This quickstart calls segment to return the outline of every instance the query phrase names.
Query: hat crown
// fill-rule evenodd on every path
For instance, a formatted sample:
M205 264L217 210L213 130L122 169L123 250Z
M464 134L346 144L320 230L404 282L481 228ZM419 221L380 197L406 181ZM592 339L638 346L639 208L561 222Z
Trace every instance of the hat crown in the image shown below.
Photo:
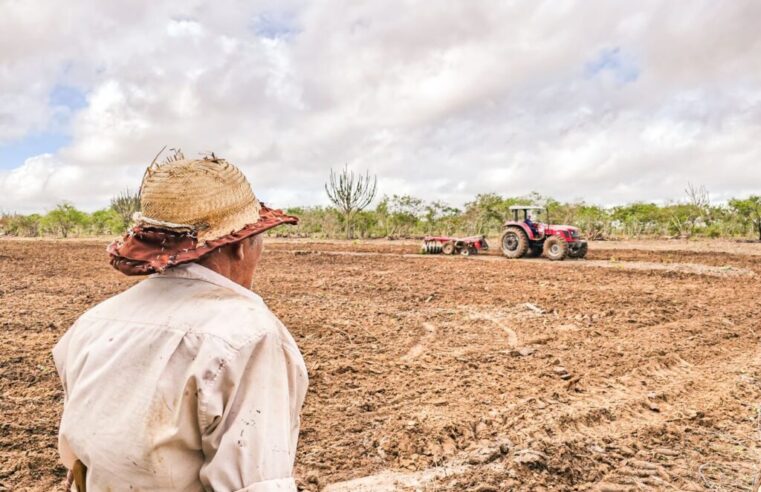
M247 179L237 167L223 159L212 158L194 159L180 159L149 167L146 172L141 187L140 196L142 221L149 225L161 224L160 227L168 229L180 227L197 231L199 239L214 239L241 229L248 224L255 223L259 218L260 205Z

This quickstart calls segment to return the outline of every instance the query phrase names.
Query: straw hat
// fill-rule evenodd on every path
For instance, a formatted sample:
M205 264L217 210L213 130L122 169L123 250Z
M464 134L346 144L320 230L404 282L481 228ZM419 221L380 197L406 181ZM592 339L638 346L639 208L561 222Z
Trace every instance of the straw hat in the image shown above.
M141 212L134 216L136 225L156 227L177 232L194 232L200 242L216 239L260 220L261 205L256 198L248 181L239 169L223 159L204 158L195 160L180 159L159 165L153 164L146 170L140 190Z
M129 275L136 275L159 272L173 266L194 261L218 248L241 240L285 223L297 224L298 218L284 214L282 211L268 208L258 201L248 181L239 169L225 160L214 156L189 160L178 154L162 164L152 163L146 171L140 189L141 212L134 215L135 225L124 238L111 244L108 249L113 267Z

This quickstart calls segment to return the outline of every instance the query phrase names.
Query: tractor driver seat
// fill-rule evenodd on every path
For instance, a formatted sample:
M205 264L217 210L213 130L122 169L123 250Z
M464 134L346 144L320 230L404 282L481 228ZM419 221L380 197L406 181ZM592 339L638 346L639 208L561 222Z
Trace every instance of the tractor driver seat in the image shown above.
M524 221L535 235L538 235L538 230L536 224L532 221L530 216L527 216Z
M536 234L536 238L540 240L544 238L545 236L545 231L544 224L539 223L541 224L534 224L534 230Z
M543 224L537 224L532 221L530 216L527 216L524 222L526 223L533 233L536 239L542 239L545 233Z

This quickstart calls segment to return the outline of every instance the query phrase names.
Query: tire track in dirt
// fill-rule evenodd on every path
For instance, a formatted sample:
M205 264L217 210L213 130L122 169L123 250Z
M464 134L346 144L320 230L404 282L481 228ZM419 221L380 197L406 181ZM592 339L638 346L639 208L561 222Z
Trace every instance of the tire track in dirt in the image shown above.
M466 308L467 315L466 319L471 320L483 320L490 321L506 333L509 348L514 349L519 347L519 339L516 331L508 326L500 319L486 312L477 310L470 308Z
M518 421L514 430L523 435L532 436L545 431L555 444L578 441L580 436L594 442L616 443L628 437L641 434L647 429L658 429L673 421L693 419L704 411L717 407L732 396L733 383L738 374L754 366L759 368L759 358L746 355L731 358L714 360L701 365L693 365L677 356L665 356L614 380L610 383L596 382L579 394L574 394L560 411L552 411L552 407L545 408L535 419L522 417L520 421L530 424L522 427ZM698 477L691 469L687 458L672 450L663 448L647 449L647 442L641 441L642 449L634 456L632 451L623 447L618 449L613 445L612 456L620 461L597 483L597 490L617 491L630 490L660 490L664 489L699 490ZM680 401L693 401L693 395L704 395L699 409L685 406Z
M711 363L703 367L696 366L677 356L664 356L609 383L597 382L580 393L571 395L560 411L554 411L553 407L541 402L541 412L533 416L517 411L532 402L520 402L505 409L504 416L519 414L518 421L503 420L509 435L517 434L524 447L511 450L502 463L498 462L500 442L485 443L482 439L475 450L463 451L450 458L446 465L410 472L386 470L376 474L327 485L323 490L329 492L368 491L383 492L411 489L437 490L436 482L487 468L502 472L505 467L521 467L526 455L540 461L546 459L538 435L546 434L557 448L582 440L591 443L607 441L605 450L596 444L590 444L610 468L591 489L601 492L617 492L647 490L704 490L688 460L677 451L663 447L650 447L642 440L643 447L636 452L618 443L624 438L635 435L649 428L656 430L668 421L681 419L678 399L706 388L699 388L699 383L724 383L715 377L724 373L724 379L732 379L739 368L758 363L758 357L753 361L746 356L737 357L718 365ZM719 405L728 396L726 390L713 395L708 406ZM638 386L657 388L654 395ZM656 411L650 404L653 400L660 404Z
M429 344L435 339L437 330L433 324L426 322L422 325L425 331L425 332L401 359L401 360L406 362L414 359L421 355L426 351Z
M606 436L630 432L629 422L634 421L636 425L657 420L668 400L676 398L686 392L690 382L698 377L693 366L677 356L665 356L624 376L616 378L611 382L599 382L579 392L570 391L569 403L564 406L560 415L554 416L554 420L558 421L558 435L563 436L579 434L589 437Z
M700 363L691 363L675 353L653 358L621 375L608 379L600 375L593 380L574 383L565 393L543 400L534 398L504 407L492 424L496 435L503 435L523 446L504 459L513 459L507 466L515 468L522 451L541 456L553 454L544 446L549 443L552 449L572 448L580 443L598 453L608 469L597 482L595 490L619 491L634 490L700 490L700 477L688 456L657 443L635 437L659 433L673 422L690 421L704 412L708 413L732 397L738 373L760 365L758 355L746 354L727 358L724 353ZM462 452L446 461L451 468L450 477L471 473L482 464L470 466L468 452ZM441 475L432 475L428 469L422 472L402 473L395 477L407 477L398 483L419 486L427 481L415 482L427 476L433 484L443 479ZM494 316L464 308L462 313L474 319L500 319ZM626 444L632 438L641 446L636 451L628 448ZM370 476L367 482L351 482L356 484L371 483L378 477ZM745 466L750 474L756 471L746 462ZM691 407L688 402L701 401L699 406ZM496 448L500 442L493 441L491 447ZM478 446L485 446L482 438Z

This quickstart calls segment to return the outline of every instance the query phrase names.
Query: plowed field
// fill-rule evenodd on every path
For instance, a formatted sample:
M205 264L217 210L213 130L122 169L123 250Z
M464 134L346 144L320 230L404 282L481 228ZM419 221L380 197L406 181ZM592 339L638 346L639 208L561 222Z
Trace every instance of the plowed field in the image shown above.
M758 245L718 252L650 247L647 243L621 249L610 243L593 243L587 260L553 263L546 260L506 260L495 254L470 258L416 255L415 243L273 241L268 244L255 288L293 333L307 361L311 382L302 418L302 431L296 473L302 488L314 491L450 490L749 490L758 471L761 454L761 259ZM59 487L65 472L57 462L56 429L62 397L49 349L83 310L137 282L109 269L101 241L0 241L0 490L52 490Z

